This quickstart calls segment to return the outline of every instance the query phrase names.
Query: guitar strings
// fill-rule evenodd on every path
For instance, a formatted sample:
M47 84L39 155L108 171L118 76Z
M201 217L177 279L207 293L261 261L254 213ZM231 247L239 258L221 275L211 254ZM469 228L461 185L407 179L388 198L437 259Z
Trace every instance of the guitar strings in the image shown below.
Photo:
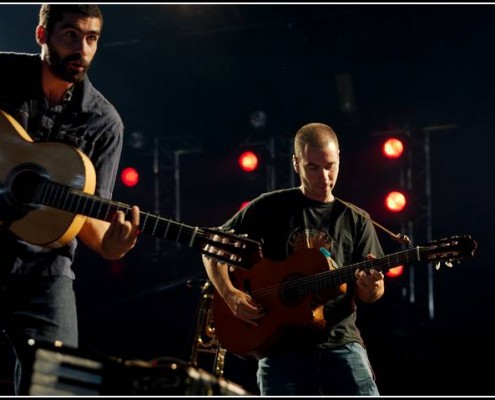
M305 295L334 287L351 280L355 279L354 274L357 269L362 270L367 270L385 265L384 269L389 269L403 263L407 263L418 260L418 252L422 252L425 250L418 247L401 252L396 253L377 259L363 261L344 267L322 272L309 276L297 278L258 289L254 289L250 293L255 299L269 298L273 296L285 295L287 297L301 297Z
M343 283L352 278L356 269L369 269L383 265L386 259L385 267L387 270L410 260L410 255L417 255L412 260L420 260L421 248L417 247L376 259L368 260L345 267L323 272L312 276L294 279L288 281L281 284L272 285L252 292L258 297L267 297L282 291L300 296ZM214 229L204 230L146 212L140 211L141 221L140 226L143 232L171 240L169 236L174 235L175 241L179 242L183 233L188 233L190 248L194 241L194 235L213 244L227 253L228 257L206 253L220 260L231 264L241 266L242 257L238 254L243 250L239 245L239 241L243 241L245 247L249 244L258 244L257 242ZM112 214L122 209L126 217L131 211L131 206L123 203L88 194L79 190L54 182L42 177L41 182L41 199L36 199L38 203L53 206L70 212L79 213L101 219L103 211L104 220L108 220ZM234 252L228 252L232 247L232 243L213 241L211 235L222 235L224 240L235 238ZM149 218L154 223L150 233L148 222ZM95 209L96 202L100 205ZM81 207L81 199L84 203Z
M187 242L191 248L196 236L202 242L209 242L223 251L225 255L221 256L202 250L207 254L221 261L227 262L235 266L243 266L244 258L250 252L258 249L259 243L250 239L213 229L202 229L146 212L140 210L140 228L142 232L173 241L178 242ZM41 177L41 190L34 202L50 206L67 211L109 221L114 213L122 210L127 218L132 209L130 205L86 193L82 191ZM219 235L223 241L215 241L211 240L212 235Z

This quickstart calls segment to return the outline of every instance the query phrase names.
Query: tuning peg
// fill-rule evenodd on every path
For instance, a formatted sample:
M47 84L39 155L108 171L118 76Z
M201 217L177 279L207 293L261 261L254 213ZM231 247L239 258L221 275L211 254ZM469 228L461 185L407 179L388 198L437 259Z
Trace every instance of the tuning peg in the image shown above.
M450 268L454 267L453 266L452 262L450 261L445 261L445 265Z
M441 265L440 261L436 261L438 262L435 262L435 269L438 271L439 270Z

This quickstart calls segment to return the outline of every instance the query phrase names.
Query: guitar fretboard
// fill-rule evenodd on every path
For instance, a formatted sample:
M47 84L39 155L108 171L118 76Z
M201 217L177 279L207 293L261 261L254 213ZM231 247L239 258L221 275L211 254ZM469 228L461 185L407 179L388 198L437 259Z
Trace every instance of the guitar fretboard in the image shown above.
M382 257L353 264L330 271L328 271L305 278L306 282L303 283L305 294L316 292L320 290L335 287L348 282L355 280L355 274L356 270L368 271L374 269L378 271L385 272L392 268L402 265L413 263L421 260L422 248L418 246L413 248L387 255Z
M261 249L260 242L216 229L192 226L140 210L140 231L157 237L196 248L202 253L220 262L224 262L232 266L248 269L261 259ZM122 211L128 220L133 209L130 205L86 193L82 191L34 174L29 177L36 182L32 185L24 186L34 186L34 194L28 197L36 204L48 206L74 214L78 214L110 222L116 212ZM206 248L206 244L214 247Z
M97 196L87 194L83 192L49 180L44 179L38 190L35 202L41 204L52 207L72 213L84 215L89 217L110 222L114 214L118 211L123 211L127 219L130 215L131 211L131 206L121 202L114 201ZM193 247L199 228L191 226L168 219L146 212L140 211L140 230L144 233L157 237Z

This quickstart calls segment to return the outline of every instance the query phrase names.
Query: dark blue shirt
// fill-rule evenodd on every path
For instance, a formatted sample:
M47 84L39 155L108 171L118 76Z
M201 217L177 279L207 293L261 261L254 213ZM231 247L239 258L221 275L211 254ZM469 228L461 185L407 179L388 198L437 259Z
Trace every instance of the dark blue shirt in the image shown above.
M16 119L27 132L34 142L61 142L69 144L82 151L91 160L96 172L96 187L95 194L107 198L111 198L119 163L123 139L123 122L113 105L94 87L86 76L82 82L75 84L61 105L50 106L42 91L41 82L41 59L39 54L0 53L0 108ZM74 278L74 273L71 267L77 243L76 239L71 240L67 245L53 250L28 243L18 238L6 226L0 226L0 241L2 248L0 255L0 265L1 273L48 275L63 275Z

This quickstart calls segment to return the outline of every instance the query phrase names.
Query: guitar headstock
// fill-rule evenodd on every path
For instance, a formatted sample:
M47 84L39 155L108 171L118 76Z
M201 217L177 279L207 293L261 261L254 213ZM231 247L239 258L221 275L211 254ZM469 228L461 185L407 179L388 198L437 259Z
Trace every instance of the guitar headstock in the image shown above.
M239 235L235 234L231 231L226 231L219 228L203 228L204 236L201 240L202 244L200 251L203 254L216 260L216 261L225 263L231 266L249 270L262 259L262 254L261 243L249 238L245 235Z
M463 235L459 236L453 236L449 238L442 238L428 243L428 245L421 249L422 254L426 260L434 262L437 270L440 266L440 262L444 262L447 266L452 267L453 262L459 262L463 259L474 256L478 246L476 241L473 240L470 235Z

